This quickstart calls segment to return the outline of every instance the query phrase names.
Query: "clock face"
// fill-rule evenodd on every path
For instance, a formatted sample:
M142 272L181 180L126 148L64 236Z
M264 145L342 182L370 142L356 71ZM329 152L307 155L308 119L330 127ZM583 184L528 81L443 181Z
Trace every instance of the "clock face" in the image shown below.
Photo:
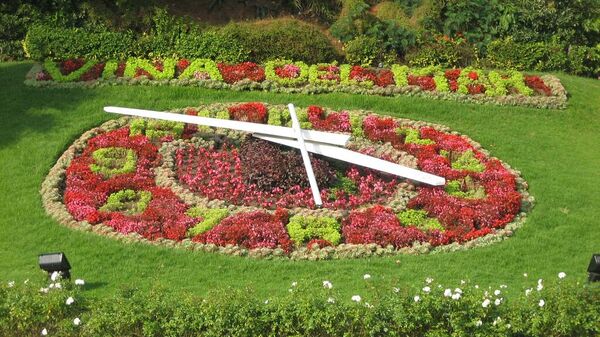
M299 150L255 138L247 133L225 129L146 119L124 118L108 122L84 134L65 152L44 183L43 193L46 209L63 223L136 239L171 242L172 245L187 244L205 249L242 255L269 252L278 255L301 258L318 251L325 251L323 258L365 255L340 254L340 251L377 251L392 254L416 248L426 251L440 249L445 245L506 235L521 219L518 215L528 199L524 181L507 165L489 155L478 144L439 125L352 111L334 111L313 106L297 110L303 128L351 135L347 149L446 178L446 186L429 186L319 155L311 155L312 166L323 202L322 207L316 207ZM176 112L216 118L230 119L284 126L289 124L287 107L254 103L216 104L181 110Z

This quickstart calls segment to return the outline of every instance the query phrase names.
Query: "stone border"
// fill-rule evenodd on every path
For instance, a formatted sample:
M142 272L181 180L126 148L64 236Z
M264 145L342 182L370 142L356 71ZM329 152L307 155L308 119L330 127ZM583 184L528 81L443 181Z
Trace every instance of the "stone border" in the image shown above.
M494 230L494 232L461 244L457 243L434 247L427 243L416 242L410 247L395 249L391 246L383 247L376 244L343 244L333 247L315 248L310 250L305 247L298 248L288 255L280 248L272 249L268 248L246 249L242 247L230 245L224 247L211 244L196 243L188 239L177 241L162 238L152 241L147 239L136 233L122 234L103 224L92 225L86 221L76 221L68 211L63 201L62 189L64 185L66 170L74 158L82 153L90 139L102 133L117 129L127 125L132 118L122 117L115 120L111 120L82 134L59 158L42 183L40 192L46 213L59 223L70 228L94 233L128 243L139 242L147 244L189 250L257 258L274 258L294 260L311 260L359 258L378 256L389 256L432 254L467 250L473 248L487 246L504 240L525 223L527 215L536 200L527 192L528 186L517 170L512 169L509 165L501 161L504 167L517 177L516 180L518 191L522 196L521 203L521 211L514 220L503 228ZM155 172L157 185L172 188L183 201L195 201L201 198L188 192L178 184L172 185L174 177L164 171L165 161ZM430 126L442 131L449 132L449 127L430 123L399 118L395 118L405 125L420 126ZM465 135L452 130L451 134L460 135L478 150L489 156L489 152ZM236 211L248 211L260 208L240 207ZM370 113L363 111L348 111L364 115ZM163 152L165 146L158 151ZM318 210L320 212L329 210Z

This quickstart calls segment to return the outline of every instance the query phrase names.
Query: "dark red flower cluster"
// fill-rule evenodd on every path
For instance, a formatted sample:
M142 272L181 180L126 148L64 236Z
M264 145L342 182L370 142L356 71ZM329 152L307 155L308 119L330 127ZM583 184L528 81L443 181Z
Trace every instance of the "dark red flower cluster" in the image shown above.
M231 119L240 121L258 123L266 123L268 115L268 111L266 106L262 103L258 102L250 102L248 103L244 103L232 106L228 108L229 114Z
M363 119L363 130L367 138L373 141L389 142L393 145L398 145L402 143L402 139L398 135L396 130L400 126L393 118L385 117L381 117L374 115L370 115Z
M48 81L53 79L52 76L46 71L45 70L38 72L36 75L36 80L39 81Z
M426 241L426 235L420 230L414 227L403 227L393 211L380 205L376 205L364 211L354 211L343 221L342 234L346 243L359 244L366 244L375 243L384 247L390 245L398 248L411 245L415 241Z
M393 74L391 70L387 69L382 69L377 73L377 77L375 83L376 86L382 87L386 87L390 85L394 85L395 83Z
M191 62L187 59L184 58L184 59L179 60L176 65L176 73L179 74L183 73L188 66L189 66Z
M88 145L80 156L74 159L66 172L66 185L64 195L64 202L67 208L77 221L85 220L92 224L103 223L124 234L135 232L140 234L149 239L154 239L163 237L178 240L183 239L188 228L194 224L194 219L189 217L185 213L187 207L172 191L155 186L152 168L158 161L158 150L146 137L141 135L130 137L128 128L123 128L96 136L88 141ZM135 172L121 174L105 179L102 175L91 170L90 165L94 163L93 154L96 150L110 147L122 147L135 151L137 159ZM130 215L125 212L117 211L106 212L100 210L111 194L126 189L149 192L152 197L147 207L140 214Z
M313 250L318 248L322 248L326 247L333 246L332 243L326 240L317 238L311 240L307 243L307 247L309 250Z
M95 80L101 77L103 71L105 66L105 63L99 63L93 66L93 67L83 74L81 76L79 80L82 81L88 81Z
M223 63L218 63L218 68L225 82L231 84L235 83L244 79L248 79L255 82L262 82L265 78L265 72L263 68L259 65L255 63L251 62L242 62L244 63L233 64L231 65Z
M436 89L436 85L434 80L432 76L424 75L425 76L420 76L408 75L408 83L409 85L413 85L421 87L423 90L428 91L432 91Z
M308 118L314 129L323 131L346 132L351 132L351 125L349 115L347 112L333 112L326 114L323 108L316 106L312 105L308 107Z
M318 79L324 80L335 81L339 83L340 79L341 80L339 72L340 70L339 66L333 64L331 65L326 65L318 66L318 70L322 72L324 71L327 73L318 76Z
M85 63L86 62L82 59L69 59L62 62L61 62L60 66L60 70L63 75L67 75L72 72L82 67Z
M552 95L552 91L551 90L544 82L539 76L531 76L525 75L525 81L526 85L532 89L533 89L538 93L546 96L550 96Z
M467 87L469 94L473 94L472 95L485 93L486 89L484 85L482 84L468 84Z
M258 211L243 213L238 213L228 217L219 224L210 230L193 238L193 241L202 243L213 244L220 246L235 245L249 249L260 248L281 248L287 252L291 251L293 245L283 223L287 222L287 212L284 210L277 210L273 215L263 211Z
M273 209L277 207L293 208L298 207L314 207L314 202L310 188L296 185L288 189L276 187L269 191L262 190L255 184L245 184L242 161L237 150L225 145L219 149L201 147L197 148L191 146L186 149L180 149L176 152L177 178L192 190L210 199L220 199L237 205L256 206ZM393 193L398 182L395 180L387 181L372 172L362 172L351 166L344 174L358 187L356 193L349 195L341 191L333 200L329 198L330 189L326 188L321 189L321 196L323 200L323 207L338 209L349 209L368 202L379 202L386 199Z
M353 80L360 82L366 81L370 81L374 83L377 82L377 73L372 69L367 68L360 66L356 65L358 66L352 66L349 76L350 79Z
M450 70L446 70L445 72L445 76L448 81L449 85L450 91L455 92L458 90L458 77L460 76L461 70L462 69L452 69Z

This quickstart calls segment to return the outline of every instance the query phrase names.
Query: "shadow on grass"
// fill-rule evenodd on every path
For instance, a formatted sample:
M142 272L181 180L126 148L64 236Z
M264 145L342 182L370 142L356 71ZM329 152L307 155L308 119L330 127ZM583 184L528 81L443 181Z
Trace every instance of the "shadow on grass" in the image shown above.
M94 95L93 91L78 89L45 89L26 86L23 82L26 74L31 67L31 63L0 63L0 92L3 97L4 106L0 107L0 149L4 148L28 134L44 134L56 126L55 116L47 110L68 111L74 108L83 101Z

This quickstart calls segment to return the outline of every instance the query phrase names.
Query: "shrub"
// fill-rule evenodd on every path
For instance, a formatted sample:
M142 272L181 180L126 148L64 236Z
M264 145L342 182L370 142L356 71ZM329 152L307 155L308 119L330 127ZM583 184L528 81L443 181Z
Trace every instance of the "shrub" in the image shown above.
M331 245L338 245L341 239L340 224L333 218L327 217L303 216L297 215L290 218L289 222L286 226L291 240L298 246L310 241L317 239L321 239L326 241Z
M451 38L445 35L443 35L424 43L406 54L405 59L411 66L415 67L438 66L449 68L464 67L470 65L475 61L477 56L473 46L467 42L467 40L461 37Z
M189 58L196 58L211 59L217 62L239 63L250 59L250 49L245 45L243 40L236 36L224 31L212 29L202 32L194 31L179 37L176 43L175 53L180 57Z
M346 60L351 64L359 64L367 66L373 65L375 61L380 61L385 51L383 45L380 41L373 37L362 35L360 35L344 44L344 50L346 54Z
M30 27L25 38L23 46L26 55L31 58L37 60L62 60L82 57L86 59L124 59L130 56L138 56L135 39L131 32L113 32L106 30L93 30L82 28L69 28L55 27L42 24L35 24Z
M507 38L493 41L488 45L486 58L485 61L489 63L492 67L498 68L522 70L526 69L531 70L546 71L550 70L561 71L567 71L568 62L564 46L556 41L546 42L516 42L511 36Z
M294 19L275 19L246 23L231 23L221 29L221 33L235 41L240 41L244 49L251 51L247 59L237 61L251 61L260 63L274 59L292 59L309 63L328 62L339 58L339 54L325 34L313 25Z

